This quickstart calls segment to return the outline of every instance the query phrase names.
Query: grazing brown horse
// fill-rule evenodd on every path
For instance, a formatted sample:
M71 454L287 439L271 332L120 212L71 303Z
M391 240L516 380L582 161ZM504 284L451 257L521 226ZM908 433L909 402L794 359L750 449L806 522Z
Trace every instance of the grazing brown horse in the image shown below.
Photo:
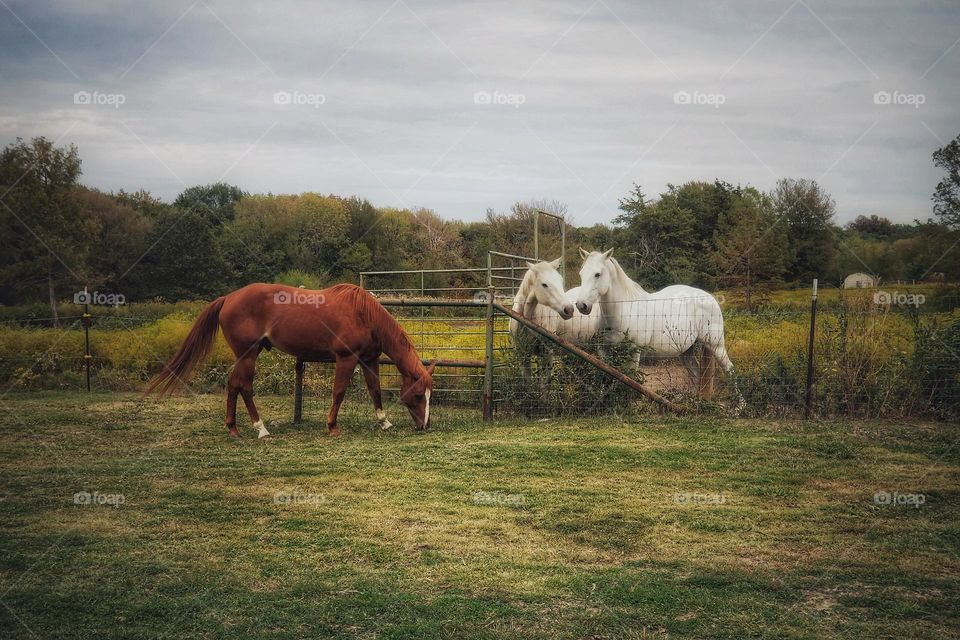
M239 437L236 425L237 396L241 394L260 439L269 435L253 401L253 382L256 360L261 350L275 348L306 361L336 362L333 403L326 421L330 435L340 435L336 417L357 363L363 367L364 378L382 428L391 427L382 408L378 358L385 353L394 362L402 378L400 399L407 407L418 429L429 427L433 364L425 368L403 328L371 294L356 286L344 284L321 290L308 290L273 284L252 284L214 300L201 312L179 350L149 385L148 392L171 393L210 351L219 325L237 360L228 379L226 424L232 437Z

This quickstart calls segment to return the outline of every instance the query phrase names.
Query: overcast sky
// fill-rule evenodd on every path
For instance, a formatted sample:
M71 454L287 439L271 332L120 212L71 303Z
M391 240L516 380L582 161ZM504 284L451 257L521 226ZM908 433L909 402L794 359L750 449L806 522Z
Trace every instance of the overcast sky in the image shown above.
M806 1L640 3L611 0L467 2L402 0L249 3L220 0L140 2L57 2L0 0L0 143L40 135L80 147L85 184L105 190L144 188L169 201L187 185L225 180L252 192L319 192L362 196L381 206L429 207L445 217L478 220L488 208L505 209L518 199L547 198L564 201L577 224L612 221L618 200L638 181L650 196L682 181L723 179L769 190L780 176L817 179L836 198L840 223L869 212L904 221L931 216L931 193L940 177L929 156L960 131L960 2Z

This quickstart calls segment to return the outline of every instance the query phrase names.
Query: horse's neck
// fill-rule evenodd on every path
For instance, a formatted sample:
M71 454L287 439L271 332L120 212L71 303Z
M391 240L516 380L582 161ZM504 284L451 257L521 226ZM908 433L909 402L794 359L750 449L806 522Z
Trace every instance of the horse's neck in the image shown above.
M380 337L382 351L392 360L403 378L416 379L422 375L423 365L415 349L403 329L392 315L384 310L381 320Z
M642 286L631 279L615 259L610 258L607 267L610 273L610 286L605 294L600 298L604 302L611 303L644 300L650 297L650 294L643 289Z

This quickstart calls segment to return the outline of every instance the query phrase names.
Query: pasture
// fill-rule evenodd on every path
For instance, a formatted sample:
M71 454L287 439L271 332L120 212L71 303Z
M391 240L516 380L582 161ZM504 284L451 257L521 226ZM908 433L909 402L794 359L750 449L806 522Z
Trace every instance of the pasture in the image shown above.
M351 389L340 420L345 436L335 439L323 434L327 394L308 398L304 424L290 425L290 396L257 396L274 438L258 442L243 416L240 442L225 437L222 394L182 396L160 403L127 393L13 392L3 398L0 425L0 545L0 637L278 638L955 638L960 624L960 525L957 426L949 423L641 417L480 422L478 412L438 406L433 431L417 435L399 405L387 405L395 430L377 432L367 400Z

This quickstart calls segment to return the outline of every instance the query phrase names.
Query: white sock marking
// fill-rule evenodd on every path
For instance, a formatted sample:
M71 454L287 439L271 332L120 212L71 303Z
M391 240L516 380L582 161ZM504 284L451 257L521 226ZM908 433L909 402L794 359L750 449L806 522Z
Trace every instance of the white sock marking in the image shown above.
M390 429L393 425L386 417L385 411L382 409L378 409L376 412L376 416L382 430Z
M252 425L253 427L258 429L258 439L262 439L266 437L270 436L270 434L266 428L264 423L262 419Z
M425 400L426 402L424 420L424 428L429 424L430 406L430 402L431 390L425 390Z

